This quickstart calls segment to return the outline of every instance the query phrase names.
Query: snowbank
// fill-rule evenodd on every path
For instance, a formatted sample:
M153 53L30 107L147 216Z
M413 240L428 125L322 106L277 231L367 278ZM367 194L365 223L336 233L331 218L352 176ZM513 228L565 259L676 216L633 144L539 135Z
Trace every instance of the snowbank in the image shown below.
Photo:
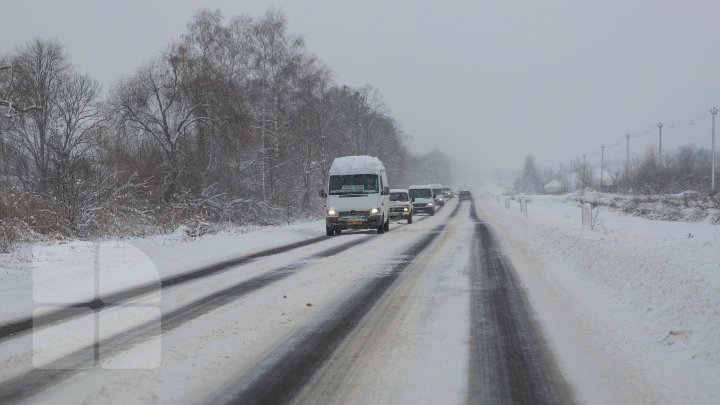
M592 190L582 190L566 195L568 201L586 202L619 212L648 219L685 222L699 222L704 221L715 224L720 224L720 194L713 197L690 190L678 194L666 195L651 194L631 195L607 193L602 193Z

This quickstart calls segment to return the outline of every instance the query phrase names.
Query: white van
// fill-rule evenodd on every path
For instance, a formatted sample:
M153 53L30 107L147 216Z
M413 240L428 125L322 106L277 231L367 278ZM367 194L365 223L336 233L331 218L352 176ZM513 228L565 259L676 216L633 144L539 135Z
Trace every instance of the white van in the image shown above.
M389 198L390 190L384 165L378 158L369 156L347 156L336 158L330 168L327 188L320 193L326 198L326 231L328 236L339 234L346 229L376 229L379 234L389 231L389 211L390 205Z
M439 206L444 206L445 201L444 194L442 190L442 185L438 183L430 184L431 188L432 187L433 196L435 201L436 206L441 207Z
M433 195L433 188L429 185L411 185L408 189L413 206L414 213L427 213L430 215L434 215L437 209Z

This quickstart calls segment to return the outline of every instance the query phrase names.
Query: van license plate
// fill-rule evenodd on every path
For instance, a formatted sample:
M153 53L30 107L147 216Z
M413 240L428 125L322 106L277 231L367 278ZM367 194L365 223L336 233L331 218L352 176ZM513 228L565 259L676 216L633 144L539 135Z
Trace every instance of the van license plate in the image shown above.
M352 225L360 225L364 223L364 221L362 220L349 220L348 219L347 224Z

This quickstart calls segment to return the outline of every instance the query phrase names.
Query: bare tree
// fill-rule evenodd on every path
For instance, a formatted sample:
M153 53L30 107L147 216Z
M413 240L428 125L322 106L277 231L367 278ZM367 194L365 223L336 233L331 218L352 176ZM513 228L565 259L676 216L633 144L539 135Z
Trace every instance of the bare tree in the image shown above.
M5 120L12 118L20 114L39 109L36 105L21 105L14 95L14 91L18 91L18 87L14 85L16 76L12 66L12 61L7 58L0 58L0 120L4 119Z
M286 19L281 12L271 9L258 21L251 25L252 36L249 45L249 76L252 94L251 113L254 119L254 129L259 139L259 151L261 158L261 186L263 199L273 197L276 191L275 185L277 168L280 163L281 147L289 135L290 126L292 122L290 102L288 96L292 90L292 79L302 59L304 44L302 38L289 35L286 31Z
M183 152L184 141L193 131L197 131L201 125L210 123L214 120L207 114L212 107L209 101L209 95L190 86L183 75L187 66L182 49L174 48L166 55L138 71L129 81L121 83L114 91L112 106L119 123L125 124L153 139L158 147L162 150L164 161L163 199L167 202L171 201L177 189L177 184L181 171L180 159Z
M101 121L99 98L100 85L87 76L74 73L62 46L55 41L47 41L37 39L20 48L10 59L10 69L2 69L3 73L12 73L0 82L4 101L8 101L2 123L3 137L0 145L3 161L2 170L6 177L5 187L24 186L24 198L45 217L37 221L46 223L45 232L54 229L73 236L89 226L89 222L83 220L98 204L96 181L99 169L96 159L98 127ZM26 218L20 219L32 224L37 218L26 211Z
M12 70L9 62L4 58L0 58L0 120L11 118L17 111L17 106L13 103L13 99L11 94L12 86Z
M76 234L83 231L90 224L82 219L95 209L97 202L95 195L97 189L94 185L97 169L97 163L95 154L97 130L101 121L100 105L97 101L100 91L100 85L87 76L73 73L67 75L59 87L54 107L56 111L54 127L47 145L51 152L50 182L49 189L54 200L58 203L71 233Z
M101 87L98 82L85 75L75 73L67 75L59 87L55 107L57 111L56 124L57 128L53 133L48 146L53 150L54 161L64 165L70 165L74 159L85 155L93 147L90 137L101 121L101 107L98 101Z
M15 174L30 188L41 191L47 190L51 158L51 151L49 144L52 134L56 111L55 106L60 86L69 69L69 64L63 48L58 42L36 39L21 49L13 59L12 70L14 75L11 90L15 100L14 105L23 106L19 114L14 114L8 133L10 140L19 154L17 158L29 160L30 164L19 163L15 166L23 171Z

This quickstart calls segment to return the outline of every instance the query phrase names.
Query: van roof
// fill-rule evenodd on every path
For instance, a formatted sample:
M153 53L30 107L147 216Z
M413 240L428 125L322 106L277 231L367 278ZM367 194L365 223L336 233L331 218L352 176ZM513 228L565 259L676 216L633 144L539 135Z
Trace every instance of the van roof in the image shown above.
M347 156L343 157L339 157L334 160L329 171L330 175L357 174L366 174L377 173L386 169L383 164L377 157L367 156Z
M433 188L429 185L412 185L407 188L409 189L431 189Z

